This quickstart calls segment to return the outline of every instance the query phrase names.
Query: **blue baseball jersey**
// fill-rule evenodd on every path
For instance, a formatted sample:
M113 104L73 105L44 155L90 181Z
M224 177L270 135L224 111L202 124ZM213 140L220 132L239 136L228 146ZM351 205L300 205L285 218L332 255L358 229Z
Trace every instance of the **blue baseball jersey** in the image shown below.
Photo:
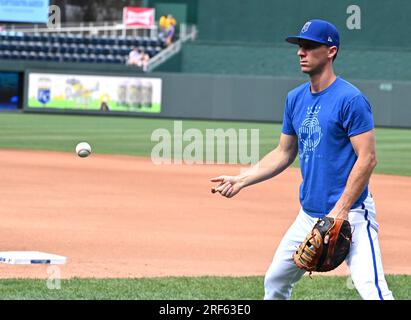
M343 193L350 173L356 161L357 157L350 141L350 137L366 132L374 128L373 118L370 104L360 90L345 80L338 77L331 85L319 93L311 93L309 82L302 85L289 92L287 96L283 120L282 133L289 135L296 135L298 139L299 156L303 181L300 186L299 195L301 205L304 211L311 216L320 218L328 214L333 208ZM368 195L368 185L352 207L353 208L359 207Z

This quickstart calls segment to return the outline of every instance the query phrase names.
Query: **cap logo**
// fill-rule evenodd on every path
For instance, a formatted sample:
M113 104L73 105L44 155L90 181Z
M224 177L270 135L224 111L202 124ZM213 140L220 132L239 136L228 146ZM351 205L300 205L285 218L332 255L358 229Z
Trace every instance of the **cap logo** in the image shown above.
M301 31L301 33L305 33L308 29L311 24L311 22L306 22L302 28Z
M328 42L333 42L332 38L329 36L328 38Z

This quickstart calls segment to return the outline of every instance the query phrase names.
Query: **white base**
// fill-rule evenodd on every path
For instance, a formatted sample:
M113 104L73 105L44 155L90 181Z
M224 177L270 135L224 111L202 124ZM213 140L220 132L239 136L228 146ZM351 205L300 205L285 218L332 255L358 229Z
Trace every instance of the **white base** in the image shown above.
M7 252L0 252L0 263L23 265L36 264L66 264L66 257L42 252L34 251L9 251Z

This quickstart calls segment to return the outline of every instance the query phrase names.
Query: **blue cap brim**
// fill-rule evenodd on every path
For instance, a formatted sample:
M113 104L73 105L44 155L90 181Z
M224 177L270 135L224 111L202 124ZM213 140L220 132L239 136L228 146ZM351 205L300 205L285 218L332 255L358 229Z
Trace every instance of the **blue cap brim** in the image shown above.
M301 39L302 40L305 40L329 46L329 43L321 42L320 42L317 40L309 37L299 36L290 36L285 39L285 40L290 43L295 44L300 44Z

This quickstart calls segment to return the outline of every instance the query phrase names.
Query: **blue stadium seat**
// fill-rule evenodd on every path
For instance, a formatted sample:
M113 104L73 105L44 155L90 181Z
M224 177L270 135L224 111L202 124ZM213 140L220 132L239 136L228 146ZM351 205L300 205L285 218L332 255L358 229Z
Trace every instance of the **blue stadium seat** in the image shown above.
M73 54L77 52L77 45L73 43L69 45L67 51L68 53Z
M71 55L71 62L80 62L80 55L79 55L75 53Z
M0 40L0 46L1 50L10 50L10 47L11 41L6 40L2 40L1 42Z
M106 55L111 54L112 52L112 46L108 45L104 45L103 50L103 52L102 53Z
M125 40L125 45L129 46L129 47L133 46L134 41L134 37L130 36L127 36Z
M38 52L37 55L37 60L43 61L46 60L46 54L43 52Z
M58 42L61 43L67 43L67 37L64 33L60 33L59 35L58 33Z
M1 52L0 50L1 56L1 58L4 59L10 59L11 57L11 52L8 50L2 50Z
M61 44L54 42L49 48L49 52L55 53L60 51L61 45Z
M25 33L23 37L23 41L28 42L33 41L33 35L28 33Z
M96 62L97 57L96 56L94 53L92 53L88 55L88 62L92 63Z
M107 45L113 46L117 44L117 37L113 36L111 36L107 38Z
M28 53L27 58L29 60L36 60L37 58L37 53L33 51L32 51Z
M141 45L145 47L150 46L150 41L152 40L148 37L146 36L142 38Z
M20 60L27 60L28 58L28 52L25 51L21 51L20 54Z
M122 64L126 62L126 60L124 56L123 55L119 55L119 54L115 56L115 59L116 63Z
M95 44L93 53L97 54L95 55L99 55L103 54L103 46L99 44L100 45L96 45Z
M67 34L66 39L66 43L71 44L73 44L75 40L75 35L71 34Z
M16 50L15 50L11 52L11 59L20 59L20 52Z
M99 56L98 54L95 62L98 63L105 63L106 59L106 57L104 55L100 54Z
M79 54L83 54L88 52L88 50L85 44L78 44L77 47L77 53Z
M105 58L105 63L115 63L116 61L115 62L115 58L114 56L109 54L110 55L106 55Z
M69 49L69 45L65 44L60 44L59 51L62 54L68 53Z
M54 54L50 52L49 51L46 55L45 60L48 61L54 61L55 57L55 54Z
M92 37L90 36L84 36L82 40L82 43L86 45L90 45L92 43L91 39L92 41Z
M61 57L62 61L67 62L73 62L72 60L72 56L68 53L64 53Z
M150 58L154 56L155 54L155 49L151 47L147 47L145 51L146 51L146 52L150 57Z
M120 50L120 54L123 55L128 55L130 53L131 49L130 47L124 45L122 46L121 46Z
M42 42L49 42L51 40L48 33L43 33L42 35L41 33L40 40Z
M121 37L117 39L117 45L120 46L126 45L126 38L122 37Z
M90 62L89 55L84 53L80 55L79 63L80 62Z
M84 40L83 39L84 37L80 34L78 34L74 36L74 43L78 45L82 43L83 43Z
M17 49L17 46L18 42L17 42L13 40L14 41L10 41L9 44L8 50L12 51Z
M138 36L136 37L134 37L132 45L134 46L138 46L136 47L143 45L143 38Z

